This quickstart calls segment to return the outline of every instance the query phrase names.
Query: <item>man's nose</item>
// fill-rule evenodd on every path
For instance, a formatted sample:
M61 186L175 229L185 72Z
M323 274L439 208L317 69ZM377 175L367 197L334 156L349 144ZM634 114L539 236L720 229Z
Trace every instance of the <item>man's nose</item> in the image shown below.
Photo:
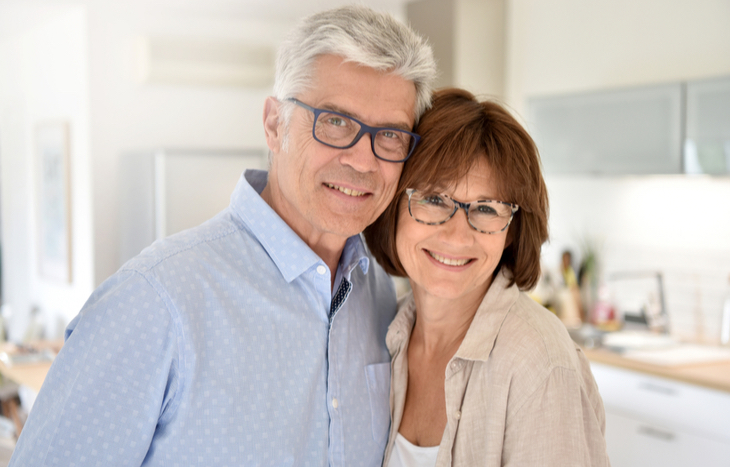
M340 156L340 160L343 164L348 165L357 171L363 173L376 171L378 168L378 161L372 149L372 134L368 133L364 133L356 143L352 147L343 150L343 154Z

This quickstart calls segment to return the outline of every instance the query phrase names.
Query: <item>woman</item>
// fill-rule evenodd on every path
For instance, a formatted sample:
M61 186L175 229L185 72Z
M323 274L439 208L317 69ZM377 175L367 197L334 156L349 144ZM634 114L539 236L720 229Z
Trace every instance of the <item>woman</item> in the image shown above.
M416 466L609 466L604 440L605 412L586 359L557 318L522 292L535 286L540 273L540 247L547 238L548 199L536 147L524 129L498 104L478 101L466 91L451 89L435 93L433 107L422 117L417 130L423 140L404 167L396 197L377 222L365 232L374 256L390 274L408 277L413 291L401 300L399 311L385 337L392 357L391 404L392 425L384 462L385 467Z

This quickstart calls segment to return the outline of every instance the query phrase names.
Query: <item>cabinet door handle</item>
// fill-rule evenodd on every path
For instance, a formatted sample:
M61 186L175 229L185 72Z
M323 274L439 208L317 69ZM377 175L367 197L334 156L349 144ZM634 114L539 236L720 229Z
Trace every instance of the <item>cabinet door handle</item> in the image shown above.
M673 388L660 385L648 382L644 382L639 384L639 388L645 390L658 393L669 396L673 396L677 394L677 390Z
M654 438L669 442L673 441L676 437L675 433L647 426L640 426L638 429L638 433L644 435Z

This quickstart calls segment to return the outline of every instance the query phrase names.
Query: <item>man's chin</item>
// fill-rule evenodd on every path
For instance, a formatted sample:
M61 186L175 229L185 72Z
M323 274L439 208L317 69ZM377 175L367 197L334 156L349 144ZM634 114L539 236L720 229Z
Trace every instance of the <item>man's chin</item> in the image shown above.
M365 219L358 217L353 217L341 214L333 213L320 220L319 225L322 226L321 230L328 233L346 238L359 234L372 222L369 218Z

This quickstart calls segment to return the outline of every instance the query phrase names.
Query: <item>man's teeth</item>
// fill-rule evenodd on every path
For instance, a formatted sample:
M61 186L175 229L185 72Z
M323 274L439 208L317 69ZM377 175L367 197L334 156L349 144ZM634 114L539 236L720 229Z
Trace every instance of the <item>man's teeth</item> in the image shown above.
M432 252L428 251L431 257L444 264L452 266L462 266L468 263L471 259L463 259L459 260L446 258Z
M363 196L367 193L354 190L347 188L341 187L331 184L326 184L329 188L338 190L339 191L347 195L355 197Z

